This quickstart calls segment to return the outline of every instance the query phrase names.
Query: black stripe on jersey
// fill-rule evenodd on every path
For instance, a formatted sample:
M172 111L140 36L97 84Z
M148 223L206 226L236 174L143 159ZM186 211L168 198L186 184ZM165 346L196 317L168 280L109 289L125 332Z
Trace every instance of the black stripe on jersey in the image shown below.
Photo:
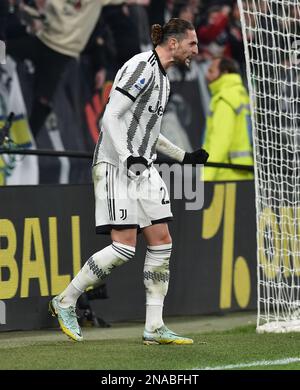
M155 60L155 56L153 52L152 55L149 57L148 61L150 64L153 60L154 58Z
M154 54L154 52L149 59L148 61L153 67L156 62L156 58Z
M108 185L109 180L108 165L106 165L106 189L107 199L107 203L109 215L110 220L112 220L111 208L109 196L109 183Z
M132 153L134 152L132 142L139 124L139 120L148 104L151 96L152 90L155 84L155 79L156 78L152 77L152 81L148 89L143 95L143 99L138 101L128 130L127 143L128 150Z
M113 174L113 169L111 165L109 165L109 199L111 211L111 219L114 220L115 220L114 209L114 199L113 182L114 177Z
M141 61L137 66L136 70L133 73L130 77L125 85L126 86L123 86L122 90L127 91L136 83L142 74L147 64L145 61Z
M156 51L154 49L153 52L155 56L158 63L160 69L164 76L166 76L166 72L161 63L158 55Z
M96 147L94 153L93 158L93 162L92 164L93 166L96 165L99 152L100 147L103 140L103 133L100 126L98 121L97 125L99 132L99 134Z
M94 150L93 159L92 166L96 165L97 161L97 157L98 157L99 150L101 143L102 139L100 142L99 137L98 139L95 151Z
M135 102L136 98L131 95L126 91L125 90L118 87L117 87L114 89L120 92L129 98L134 102Z
M167 106L169 99L170 92L169 89L169 81L167 78L166 81L165 85L166 91L166 96L165 107ZM158 139L158 137L153 144L151 150L150 155L151 160L153 156L155 153L156 155L156 147Z
M109 187L109 201L111 214L111 218L113 221L113 217L112 202L112 190L111 183L112 179L111 174L111 165L109 165L109 181L108 179Z
M156 146L158 141L158 137L153 144L151 150L150 155L150 159L152 159L153 155L156 154Z
M126 72L128 68L128 65L122 72L118 81L119 82L120 82Z
M138 150L138 152L140 156L144 156L148 147L150 142L151 132L159 118L159 117L156 113L151 116L151 117L147 124L145 129L145 133L141 144ZM163 89L164 79L162 74L160 71L159 76L160 80L160 84L159 89L160 87L158 101L162 102Z
M111 165L111 178L112 194L112 210L113 218L114 222L116 220L115 209L115 199L114 182L114 169Z

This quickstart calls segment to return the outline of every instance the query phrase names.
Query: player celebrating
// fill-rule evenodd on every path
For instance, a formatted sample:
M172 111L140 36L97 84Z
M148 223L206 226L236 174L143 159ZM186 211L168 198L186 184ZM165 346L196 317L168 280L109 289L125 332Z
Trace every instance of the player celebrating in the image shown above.
M125 263L134 257L138 229L142 231L147 242L147 249L144 267L144 283L146 290L146 318L143 339L144 344L192 344L193 340L174 333L165 326L162 317L164 299L167 293L169 280L169 263L172 247L172 242L167 223L172 217L167 188L153 164L157 150L180 162L194 164L204 164L209 156L203 148L192 153L187 153L173 144L160 134L162 116L165 110L169 96L170 86L166 71L171 66L175 64L190 65L191 59L198 53L198 41L193 25L184 20L173 18L165 26L153 25L151 35L155 50L136 55L124 64L116 76L104 114L101 131L94 155L93 174L96 208L96 229L98 233L111 233L112 244L94 254L85 264L66 289L49 303L51 311L58 318L61 328L68 336L77 341L82 340L82 334L76 318L75 309L77 298L90 286L94 286L111 272L113 268ZM128 190L131 187L138 188L140 196L134 198ZM149 193L157 195L149 197Z

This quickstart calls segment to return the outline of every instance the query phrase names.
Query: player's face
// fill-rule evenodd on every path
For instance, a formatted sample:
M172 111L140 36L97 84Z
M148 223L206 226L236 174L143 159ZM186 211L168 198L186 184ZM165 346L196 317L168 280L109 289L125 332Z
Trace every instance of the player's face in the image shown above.
M187 30L185 38L180 41L177 41L176 50L175 48L174 57L174 62L178 64L183 64L187 66L188 67L190 66L191 60L194 56L198 54L198 41L197 36L195 30Z
M210 83L214 81L219 78L220 74L219 63L220 65L220 59L216 59L212 61L207 71L206 76L207 82Z

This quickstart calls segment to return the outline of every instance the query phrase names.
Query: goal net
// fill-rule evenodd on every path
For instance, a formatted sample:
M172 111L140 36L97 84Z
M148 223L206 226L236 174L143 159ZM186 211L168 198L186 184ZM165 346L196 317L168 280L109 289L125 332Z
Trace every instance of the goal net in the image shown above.
M300 331L300 21L300 0L238 0L241 17L246 59L248 84L251 100L251 108L255 164L255 177L256 195L258 263L257 269L258 285L258 303L257 332L283 332Z

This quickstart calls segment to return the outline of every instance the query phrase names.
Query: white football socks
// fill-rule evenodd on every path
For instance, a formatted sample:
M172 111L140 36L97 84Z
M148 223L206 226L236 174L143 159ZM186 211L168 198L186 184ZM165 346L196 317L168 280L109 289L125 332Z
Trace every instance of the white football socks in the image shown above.
M94 286L107 276L113 268L123 264L135 256L135 247L129 246L121 243L113 242L113 243L95 254L89 258L80 271L74 278L64 291L59 296L60 301L59 305L64 308L71 306L75 306L77 300L81 294L85 291L87 287Z
M151 332L160 327L164 324L162 316L164 299L168 291L169 279L169 261L172 249L172 243L167 244L156 246L148 246L145 260L144 271L144 283L146 290L146 320L145 327L146 331Z

